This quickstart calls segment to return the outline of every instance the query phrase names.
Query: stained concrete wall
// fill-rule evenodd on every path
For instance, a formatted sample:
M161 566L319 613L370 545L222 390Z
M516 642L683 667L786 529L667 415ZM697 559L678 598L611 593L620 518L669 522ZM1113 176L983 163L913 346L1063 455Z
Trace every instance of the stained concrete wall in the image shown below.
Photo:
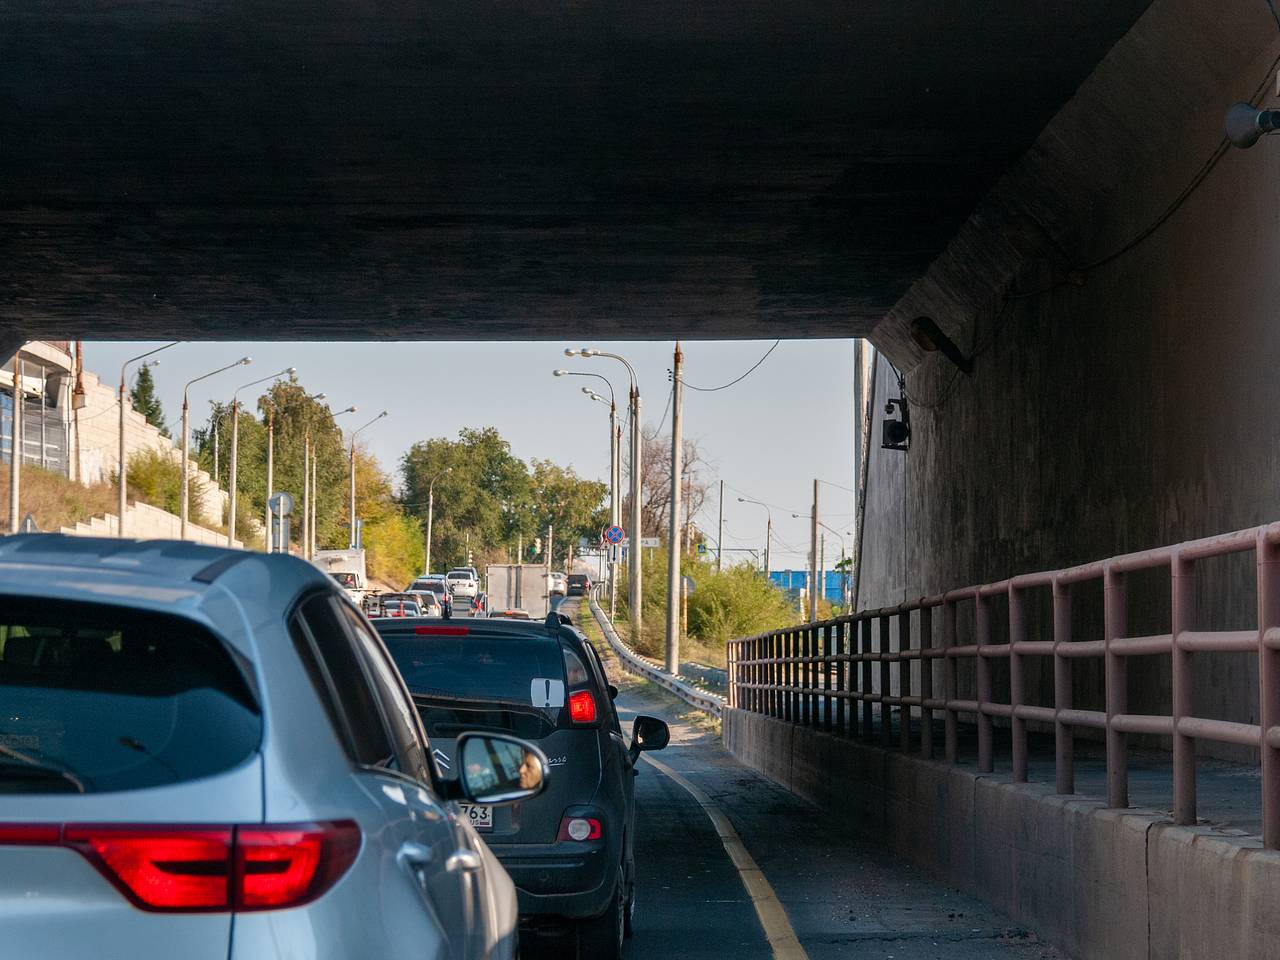
M1280 323L1280 273L1274 267L1280 244L1280 140L1264 140L1251 151L1227 150L1192 194L1151 237L1117 258L1090 269L1157 220L1219 147L1225 108L1262 88L1273 102L1280 37L1264 4L1250 0L1157 0L989 196L946 251L878 329L875 340L905 372L914 430L909 454L875 448L871 462L861 604L873 607L943 590L1280 520ZM1257 723L1257 666L1248 655L1197 655L1195 701L1201 715ZM1241 628L1255 622L1250 559L1202 564L1200 622L1205 628ZM902 334L911 317L931 315L966 352L976 353L972 378L961 375L939 354L920 354ZM1168 578L1147 577L1130 583L1130 630L1138 634L1169 630ZM1163 713L1169 708L1168 658L1145 658L1131 667L1132 712ZM1100 671L1081 668L1077 706L1101 707ZM1079 637L1100 637L1100 610L1082 597L1076 623ZM1047 663L1033 661L1031 702L1053 703ZM885 359L879 369L876 439L884 398L899 392ZM1208 752L1240 757L1241 749L1206 746ZM1033 629L1048 634L1043 608Z
M1094 800L1052 794L1048 785L1020 784L898 754L737 709L723 712L723 736L727 748L744 763L956 887L989 902L1015 922L1031 928L1078 960L1275 960L1280 951L1280 853L1261 850L1255 839L1214 837L1207 830L1176 827L1163 814L1141 810L1110 810Z

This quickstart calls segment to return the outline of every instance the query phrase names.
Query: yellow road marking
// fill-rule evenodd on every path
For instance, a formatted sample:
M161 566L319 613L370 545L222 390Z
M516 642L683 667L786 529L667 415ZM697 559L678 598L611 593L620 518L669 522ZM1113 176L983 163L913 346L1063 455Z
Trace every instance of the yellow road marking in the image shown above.
M714 827L723 846L734 865L750 897L776 960L808 960L808 955L802 947L776 894L728 819L718 805L701 789L666 765L645 754L644 759L690 794L705 812Z

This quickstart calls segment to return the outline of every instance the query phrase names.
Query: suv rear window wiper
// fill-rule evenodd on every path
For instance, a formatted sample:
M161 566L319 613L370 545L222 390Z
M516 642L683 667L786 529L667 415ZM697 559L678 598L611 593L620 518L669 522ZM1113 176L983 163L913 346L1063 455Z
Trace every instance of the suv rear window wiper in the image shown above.
M17 759L0 755L0 781L17 782L32 780L60 780L70 784L79 794L87 791L85 779L62 766L25 759ZM0 793L9 792L0 787Z

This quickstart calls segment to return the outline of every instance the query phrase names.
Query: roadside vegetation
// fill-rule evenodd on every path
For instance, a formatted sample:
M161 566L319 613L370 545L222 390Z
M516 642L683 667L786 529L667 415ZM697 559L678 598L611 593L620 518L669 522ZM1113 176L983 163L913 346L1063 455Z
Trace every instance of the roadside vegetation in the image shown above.
M20 483L22 515L31 514L40 531L55 532L64 526L70 527L79 521L87 521L92 517L115 512L117 505L117 495L114 485L104 482L86 486L69 480L60 474L24 463ZM9 502L9 473L7 464L0 474L0 502Z
M764 578L760 571L745 565L730 566L717 573L714 563L687 557L682 560L682 575L691 579L694 588L687 598L687 633L682 639L682 657L723 667L727 641L795 624L800 620L800 612L791 598ZM639 652L660 659L664 654L668 587L666 551L662 548L648 551L643 564L643 595L642 636L638 644ZM630 639L630 612L626 572L620 572L617 627L623 637Z

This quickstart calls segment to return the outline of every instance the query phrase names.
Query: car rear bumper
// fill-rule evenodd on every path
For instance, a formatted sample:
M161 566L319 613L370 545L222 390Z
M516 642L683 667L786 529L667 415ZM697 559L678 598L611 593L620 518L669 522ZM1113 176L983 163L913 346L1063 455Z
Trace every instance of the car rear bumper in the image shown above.
M560 916L570 920L598 916L609 905L616 874L616 858L606 845L563 842L544 845L520 844L490 844L490 848L506 870L516 886L520 916Z

